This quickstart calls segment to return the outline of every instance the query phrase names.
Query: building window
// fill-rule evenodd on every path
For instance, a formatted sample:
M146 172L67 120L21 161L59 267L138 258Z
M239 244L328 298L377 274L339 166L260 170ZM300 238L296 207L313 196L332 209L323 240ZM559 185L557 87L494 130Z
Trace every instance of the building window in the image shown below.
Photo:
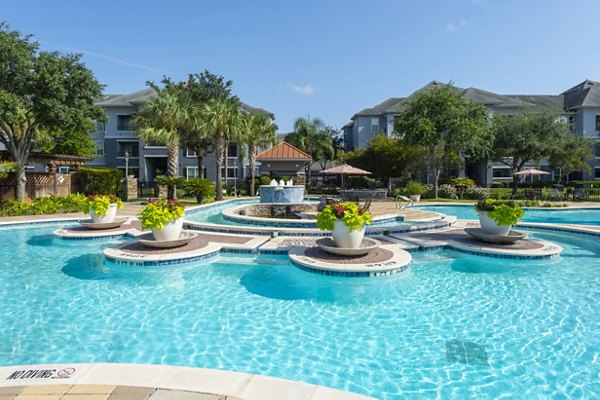
M595 170L594 179L600 179L600 167L595 167Z
M596 131L600 132L600 115L596 115L595 118L595 127Z
M573 115L569 115L568 120L568 124L569 128L571 131L575 131L576 128L575 123L575 119Z
M104 141L102 140L96 140L98 141L94 141L96 147L95 152L95 156L98 157L103 157L104 155Z
M197 178L198 176L198 167L196 166L189 166L187 167L186 168L186 178Z
M117 118L117 130L122 131L130 131L134 130L131 123L131 115L118 115Z
M231 158L237 158L238 154L238 152L237 145L233 144L235 145L230 145L228 148L228 157Z
M197 156L196 152L189 149L186 149L186 157L195 157Z
M596 143L594 146L594 153L596 159L600 158L600 143Z
M498 168L494 167L493 170L493 178L512 178L512 171L510 168L502 167Z
M379 133L380 133L379 120L378 118L371 118L371 133L375 135Z

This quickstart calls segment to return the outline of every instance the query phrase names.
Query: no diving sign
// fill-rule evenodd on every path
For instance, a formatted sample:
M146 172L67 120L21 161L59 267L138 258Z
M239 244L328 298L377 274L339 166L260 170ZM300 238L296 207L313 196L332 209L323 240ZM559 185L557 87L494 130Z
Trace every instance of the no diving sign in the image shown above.
M54 368L44 369L39 369L17 370L10 372L6 378L4 379L8 381L12 380L33 379L64 379L72 377L75 373L77 369L70 367L72 368L52 369Z

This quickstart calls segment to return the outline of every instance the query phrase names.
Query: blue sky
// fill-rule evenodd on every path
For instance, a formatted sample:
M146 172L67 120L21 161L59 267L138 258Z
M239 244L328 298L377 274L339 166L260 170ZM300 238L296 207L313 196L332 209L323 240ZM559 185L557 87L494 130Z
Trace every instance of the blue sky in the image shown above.
M110 93L127 93L142 89L147 80L158 80L165 74L181 80L190 72L200 72L206 68L233 81L235 93L245 102L274 112L281 132L291 131L295 117L308 115L322 118L327 124L340 128L358 111L392 97L403 97L432 80L454 81L457 86L474 87L505 94L558 94L585 79L600 80L600 2L593 0L503 0L425 0L401 1L305 0L127 1L42 1L0 0L0 18L24 33L31 33L44 49L84 53L83 59Z

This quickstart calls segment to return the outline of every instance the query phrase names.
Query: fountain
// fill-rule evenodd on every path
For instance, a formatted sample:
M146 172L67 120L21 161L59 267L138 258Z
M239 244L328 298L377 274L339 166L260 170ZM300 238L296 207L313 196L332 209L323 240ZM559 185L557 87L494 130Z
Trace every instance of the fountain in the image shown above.
M287 183L281 180L278 183L274 178L269 185L262 185L259 187L260 199L260 203L275 203L286 204L301 203L304 201L305 185L294 185L291 179Z

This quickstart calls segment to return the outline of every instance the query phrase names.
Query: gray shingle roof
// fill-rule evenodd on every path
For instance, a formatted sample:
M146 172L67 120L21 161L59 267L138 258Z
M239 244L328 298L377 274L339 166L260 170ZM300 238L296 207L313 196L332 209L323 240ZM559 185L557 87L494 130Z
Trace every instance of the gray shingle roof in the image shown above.
M105 95L103 98L96 102L96 105L104 107L129 107L142 105L150 99L156 96L155 90L151 88L147 88L142 90L128 94L122 95ZM267 115L274 120L276 115L264 109L251 106L241 101L240 108L247 112L254 112Z
M565 99L564 104L565 108L570 109L582 107L600 107L600 83L590 80L586 80L581 83L573 87L562 93Z
M366 108L355 114L352 118L353 120L358 116L374 116L383 115L387 111L392 108L398 105L404 98L398 98L392 97L377 105L371 108Z

